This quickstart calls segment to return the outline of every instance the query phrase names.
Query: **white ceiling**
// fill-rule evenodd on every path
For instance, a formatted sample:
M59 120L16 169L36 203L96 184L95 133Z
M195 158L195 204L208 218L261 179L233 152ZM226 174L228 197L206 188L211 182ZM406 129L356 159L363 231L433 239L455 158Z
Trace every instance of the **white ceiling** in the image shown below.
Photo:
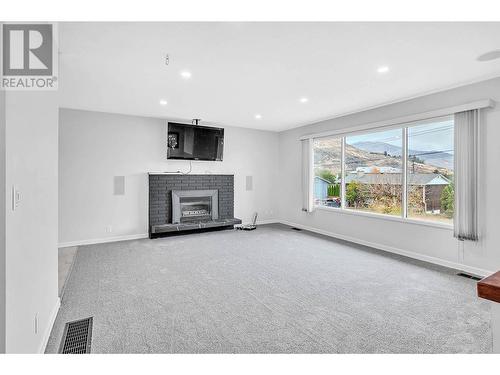
M201 117L206 123L280 131L323 119L500 75L500 59L480 63L475 59L483 53L500 48L500 23L61 23L60 28L60 103L62 107L185 120ZM377 68L386 64L390 69L386 74L377 74ZM188 81L180 76L182 70L189 70L193 75ZM163 61L167 53L171 57L168 67ZM159 99L167 99L168 105L160 106ZM300 97L308 97L308 103L299 103ZM254 118L256 114L263 116L259 121Z

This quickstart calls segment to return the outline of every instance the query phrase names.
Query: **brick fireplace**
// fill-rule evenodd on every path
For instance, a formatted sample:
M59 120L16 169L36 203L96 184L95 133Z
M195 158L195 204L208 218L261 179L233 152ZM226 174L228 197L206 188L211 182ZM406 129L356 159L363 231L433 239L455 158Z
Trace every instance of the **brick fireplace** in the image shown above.
M157 174L149 173L149 228L150 238L163 234L182 231L190 231L209 228L226 227L231 227L242 222L234 217L234 175Z

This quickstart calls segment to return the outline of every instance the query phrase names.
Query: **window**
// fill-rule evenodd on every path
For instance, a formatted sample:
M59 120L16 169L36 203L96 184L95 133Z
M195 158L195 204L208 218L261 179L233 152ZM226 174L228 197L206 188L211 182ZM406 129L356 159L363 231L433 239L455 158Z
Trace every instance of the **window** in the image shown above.
M315 139L313 144L314 156L314 181L313 196L315 205L341 208L341 181L342 165L341 161L342 147L342 138L336 138L328 137L324 138Z
M438 221L449 223L453 223L453 208L454 194L453 177L454 151L453 147L454 139L454 129L453 118L448 117L408 128L408 147L407 168L408 172L407 191L408 211L407 216L411 218Z
M392 129L338 136L315 138L313 144L314 164L314 205L356 211L376 213L398 217L446 223L452 224L454 194L453 177L454 149L453 145L454 131L453 116L446 117L402 125Z
M345 206L351 209L400 216L402 211L402 129L391 130L346 137L345 156L346 173L345 178Z

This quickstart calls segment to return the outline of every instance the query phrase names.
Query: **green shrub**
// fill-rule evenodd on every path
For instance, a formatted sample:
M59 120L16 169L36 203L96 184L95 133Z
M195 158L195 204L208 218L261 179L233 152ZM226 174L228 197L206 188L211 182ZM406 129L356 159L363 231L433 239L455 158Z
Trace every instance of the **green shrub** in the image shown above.
M441 211L447 216L451 218L453 216L454 208L454 185L451 183L444 188L441 194L440 200L441 204Z
M334 194L334 185L328 185L327 190L327 195L329 196L333 196Z
M336 175L335 175L329 170L325 169L321 169L317 171L316 170L316 175L329 182L332 184L335 184L336 182Z
M327 195L331 197L340 197L340 184L331 184L333 185L329 185L327 189Z
M354 182L349 183L346 188L345 197L346 195L346 201L348 202L349 206L354 206L357 202L360 197L360 192L359 183L354 181Z
M338 184L336 184L334 188L334 196L339 197L340 197L341 193L340 192L340 185Z

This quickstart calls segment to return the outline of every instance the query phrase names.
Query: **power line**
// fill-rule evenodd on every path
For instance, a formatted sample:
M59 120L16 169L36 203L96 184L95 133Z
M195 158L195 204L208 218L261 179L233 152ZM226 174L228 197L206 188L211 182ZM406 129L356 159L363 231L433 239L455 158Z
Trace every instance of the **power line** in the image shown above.
M438 154L443 153L452 152L455 150L451 149L450 150L434 151L425 152L412 154L409 154L409 156L418 156L427 155Z

